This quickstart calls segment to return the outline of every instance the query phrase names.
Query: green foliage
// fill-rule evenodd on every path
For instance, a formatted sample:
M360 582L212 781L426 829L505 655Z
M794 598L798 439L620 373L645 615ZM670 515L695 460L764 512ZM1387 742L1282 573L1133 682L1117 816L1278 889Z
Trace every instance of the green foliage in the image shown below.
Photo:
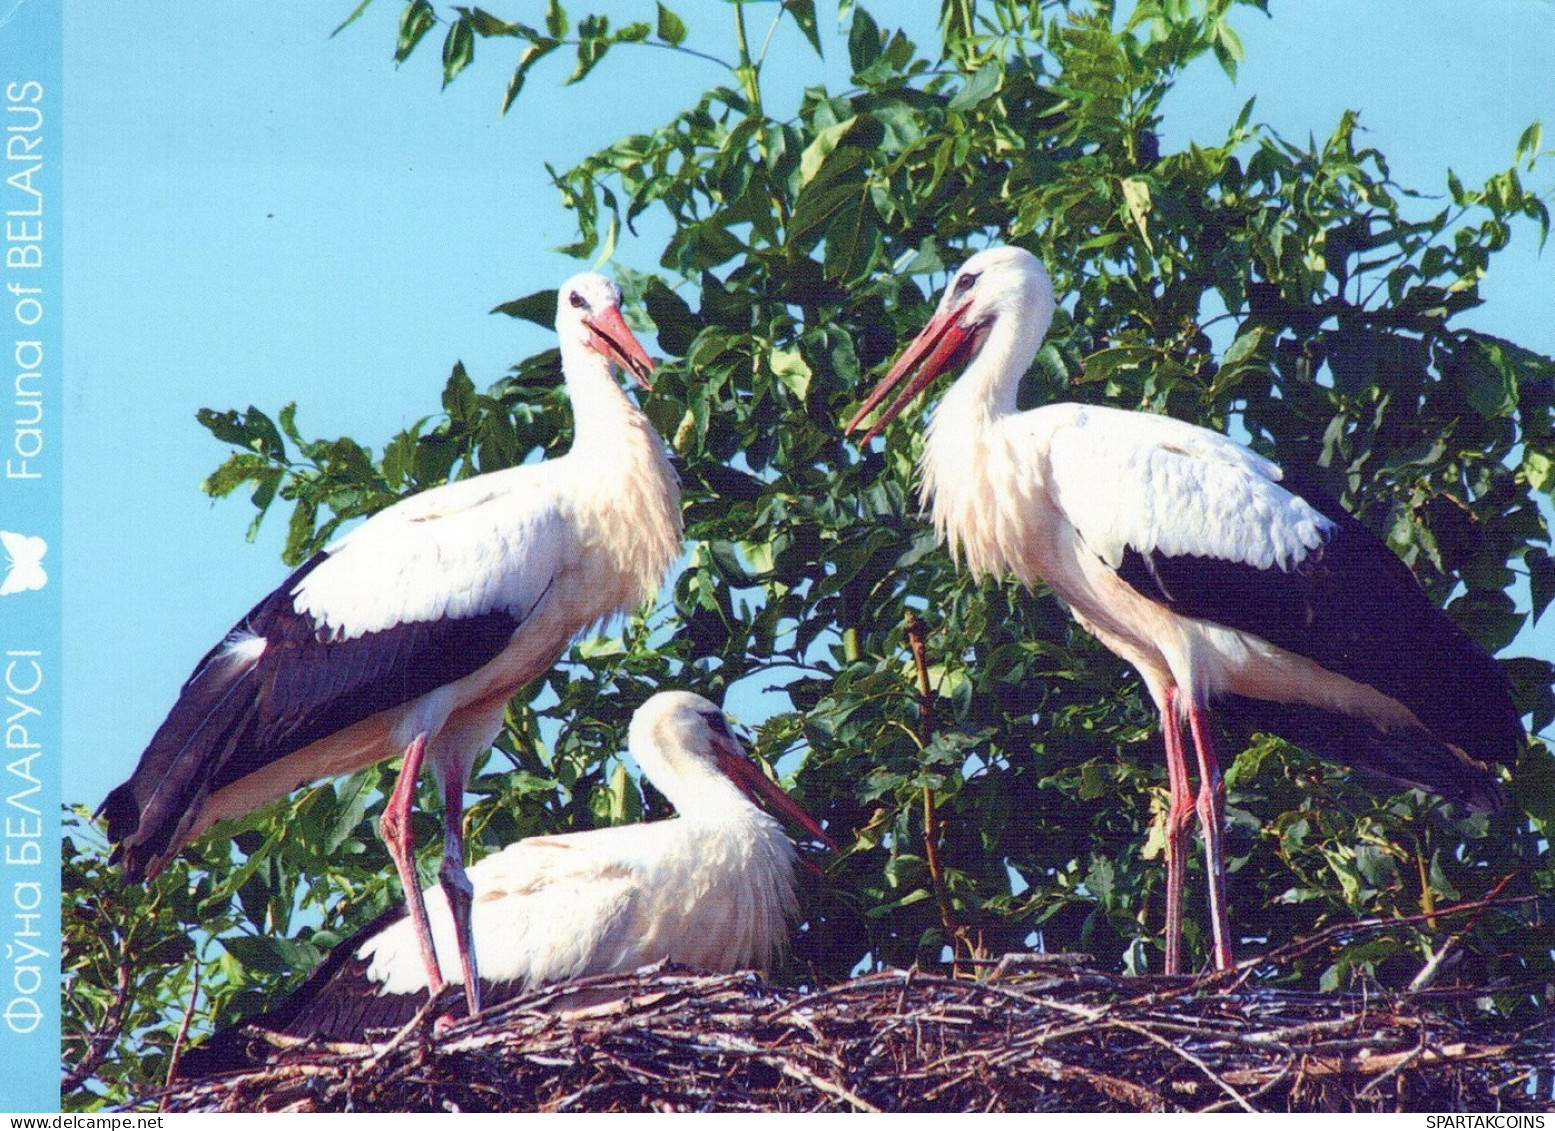
M477 853L521 836L637 818L645 808L613 762L631 710L658 688L684 685L716 698L770 690L752 743L850 848L810 890L792 967L824 981L864 964L936 962L947 947L1018 950L1039 930L1049 949L1082 949L1137 970L1158 963L1164 775L1152 710L1135 674L1082 631L1048 591L973 582L957 571L919 515L914 474L922 427L913 411L864 452L839 431L868 381L923 322L948 268L991 242L1028 245L1050 266L1063 307L1022 392L1026 406L1065 398L1156 411L1232 432L1279 462L1311 468L1408 561L1429 593L1488 647L1501 648L1555 597L1555 571L1540 503L1555 482L1555 361L1458 323L1519 219L1549 229L1546 204L1521 183L1543 140L1531 129L1506 172L1433 198L1397 185L1347 113L1323 141L1301 147L1253 123L1250 101L1219 144L1160 153L1160 105L1180 70L1206 54L1233 74L1242 53L1232 0L1142 0L1124 15L1109 5L944 0L940 44L919 45L847 2L849 88L808 87L796 106L767 110L746 16L793 20L819 56L822 46L813 0L734 5L732 77L655 132L625 138L552 177L578 222L574 255L591 257L652 216L672 230L652 272L617 268L634 316L669 356L644 407L682 461L688 556L666 599L607 641L584 642L510 711L509 727L473 784L470 839ZM397 895L372 823L384 770L309 790L224 839L190 850L149 893L121 893L103 877L99 845L71 840L69 881L85 902L70 932L81 1000L73 1005L69 1059L102 1027L119 970L129 970L132 1011L99 1084L117 1099L160 1073L196 960L205 964L197 1022L228 1021L302 975L311 957ZM1555 877L1543 851L1555 805L1555 761L1534 741L1512 781L1519 809L1493 818L1447 813L1416 793L1391 797L1268 736L1229 736L1231 915L1256 951L1359 917L1401 917L1504 890L1548 895ZM390 440L379 455L351 440L304 440L293 410L201 413L201 423L236 450L205 484L215 496L249 489L261 520L278 499L291 504L286 560L299 561L349 521L422 487L566 450L569 422L555 350L521 362L484 392L455 366L441 412ZM575 48L575 83L619 44L689 52L687 24L662 4L624 28L550 4L542 30L469 8L404 7L397 60L442 22L445 82L471 65L476 40L511 38L522 44L504 110L542 57ZM1555 939L1532 916L1482 913L1460 941L1453 977L1487 989L1489 1007L1514 1016L1540 1008ZM1284 977L1308 986L1406 985L1462 921L1440 920L1335 943L1293 963ZM1521 704L1542 728L1555 717L1549 662L1510 661ZM931 726L921 718L905 613L925 622ZM551 298L540 294L500 309L547 322ZM417 838L434 847L437 806L428 788ZM152 979L144 960L160 946L177 951ZM1532 615L1514 602L1519 574L1529 577ZM1205 951L1190 913L1189 952Z

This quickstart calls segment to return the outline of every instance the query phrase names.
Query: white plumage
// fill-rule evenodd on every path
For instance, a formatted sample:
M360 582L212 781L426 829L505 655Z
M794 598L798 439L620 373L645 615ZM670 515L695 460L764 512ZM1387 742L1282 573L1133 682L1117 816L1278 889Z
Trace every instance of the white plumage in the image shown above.
M621 317L619 290L591 272L569 280L559 291L557 322L563 369L575 415L575 441L565 456L431 489L386 508L315 555L254 609L201 661L131 777L104 801L111 839L128 880L156 874L183 846L217 821L237 817L304 784L405 753L405 764L383 819L383 834L408 893L412 919L425 923L408 822L421 764L430 763L446 807L441 882L467 926L469 883L463 868L462 795L474 762L499 733L508 699L551 667L574 636L653 598L682 541L678 482L658 437L612 376L619 365L643 383L653 364ZM428 933L420 930L424 963L435 980L437 967ZM472 1011L478 1010L477 977L465 976ZM473 972L473 957L467 941L454 947Z
M326 549L327 559L293 589L294 607L340 640L387 630L401 623L468 617L501 608L524 620L539 603L551 582L579 552L569 516L558 503L570 490L569 475L576 470L559 460L484 475L411 496L334 541ZM449 585L451 576L467 580L467 586ZM426 530L435 531L435 541L425 540Z
M933 317L852 419L851 431L899 385L906 385L866 434L865 444L946 368L965 364L965 372L945 394L924 436L921 491L940 539L977 576L1013 576L1028 586L1044 581L1068 604L1077 620L1140 672L1161 714L1172 797L1167 822L1166 968L1179 969L1184 841L1195 807L1205 834L1217 966L1231 963L1223 861L1224 790L1205 711L1212 701L1249 726L1274 731L1364 771L1490 809L1504 796L1490 763L1514 763L1524 736L1506 677L1492 658L1428 601L1405 566L1369 531L1319 490L1291 488L1282 469L1225 436L1170 418L1089 405L1057 404L1017 413L1016 392L1051 323L1055 308L1051 282L1041 264L1025 250L1006 246L975 254L956 272ZM1179 727L1188 722L1202 780L1194 799Z
M1063 404L1017 418L1030 429L1027 436L1016 441L1029 451L1047 450L1054 503L1072 518L1083 541L1113 569L1121 567L1126 549L1171 556L1206 555L1263 569L1289 569L1321 546L1335 526L1304 500L1279 486L1282 470L1227 437L1172 419L1104 407Z
M744 757L716 705L686 691L655 694L633 717L628 749L646 777L673 803L679 816L662 821L521 840L469 868L475 891L475 938L482 976L490 984L526 987L633 969L663 960L714 971L769 967L786 942L788 923L798 914L793 879L797 852L780 824L756 805L722 767ZM407 919L369 938L355 953L366 964L365 977L384 993L425 994L427 987ZM452 941L452 921L439 889L425 893L440 955ZM818 826L788 803L786 812L823 840ZM446 980L460 981L460 971L444 961Z
M469 868L474 891L473 935L486 1001L501 1000L531 988L668 961L711 971L767 968L786 946L790 924L799 914L793 880L798 853L778 821L752 803L754 798L832 848L825 832L747 757L716 706L696 694L676 691L657 693L634 714L628 748L645 776L671 801L679 815L669 820L520 840ZM395 1028L424 1004L429 987L412 926L402 911L382 918L343 943L290 999L248 1025L294 1037L360 1040L368 1029ZM233 1066L243 1054L241 1029L215 1036L188 1072L201 1076ZM432 886L424 894L439 955L449 955L454 941L454 921L442 889ZM463 971L444 957L443 978L457 984Z

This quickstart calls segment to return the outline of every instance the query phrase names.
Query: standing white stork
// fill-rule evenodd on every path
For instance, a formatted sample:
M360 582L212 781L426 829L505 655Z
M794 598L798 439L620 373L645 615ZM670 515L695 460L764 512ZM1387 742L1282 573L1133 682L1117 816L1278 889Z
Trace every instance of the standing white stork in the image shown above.
M510 999L529 989L668 961L715 972L768 967L787 943L788 924L799 914L794 887L795 847L776 819L752 803L759 801L835 851L827 833L747 757L715 704L687 691L658 692L633 714L628 747L642 772L674 806L679 816L661 821L521 840L471 866L468 874L476 893L472 928L487 1002ZM200 1078L246 1064L249 1026L292 1037L361 1041L368 1030L395 1029L417 1014L430 988L404 908L396 907L338 946L300 988L270 1013L218 1034L184 1061L183 1074ZM443 891L429 887L424 896L442 955L455 930ZM445 961L443 979L457 984L463 972Z
M442 982L415 867L410 816L420 769L429 761L446 809L440 884L454 908L455 934L471 1013L479 1012L479 984L470 937L470 884L463 865L462 797L475 760L496 739L509 698L552 666L574 636L653 598L682 541L678 480L649 421L626 397L611 370L618 365L645 385L653 364L622 318L619 291L608 279L587 272L560 289L556 325L575 422L574 446L560 458L451 483L402 500L372 517L305 562L201 660L128 781L111 792L103 804L114 855L129 882L156 875L183 846L218 821L240 816L315 779L347 773L404 753L404 764L379 826L405 889L422 959L434 989Z
M1279 467L1223 435L1163 416L1069 403L1016 412L1017 387L1047 333L1055 308L1050 278L1035 256L1005 246L976 253L956 272L935 313L847 426L850 432L904 380L907 385L863 437L866 444L943 370L965 363L965 372L945 394L924 436L921 494L940 539L977 577L1012 575L1028 587L1043 580L1066 602L1079 623L1140 672L1161 716L1168 764L1166 969L1179 972L1185 842L1195 805L1180 727L1186 721L1198 757L1200 781L1196 807L1204 834L1216 965L1225 970L1232 962L1223 862L1224 788L1206 715L1211 704L1254 729L1270 731L1356 769L1480 808L1499 809L1505 796L1493 766L1514 763L1525 737L1506 676L1494 659L1428 600L1402 561L1331 497L1293 482Z

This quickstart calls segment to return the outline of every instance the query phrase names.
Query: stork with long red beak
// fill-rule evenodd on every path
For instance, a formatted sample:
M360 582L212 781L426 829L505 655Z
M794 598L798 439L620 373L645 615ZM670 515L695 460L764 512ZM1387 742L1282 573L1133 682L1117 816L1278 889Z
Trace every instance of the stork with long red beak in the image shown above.
M767 968L782 951L798 909L794 885L796 849L782 827L758 802L836 852L828 834L745 754L718 707L698 695L677 691L657 693L632 716L628 747L642 772L680 814L669 820L520 840L468 869L475 895L474 940L488 1005L535 988L667 961L714 972ZM340 945L295 993L266 1015L218 1034L184 1060L184 1074L198 1078L247 1064L247 1027L293 1037L361 1041L369 1031L398 1029L423 1006L429 987L410 922L401 907L385 914ZM455 929L443 891L432 887L424 894L440 953L446 953ZM445 964L442 977L455 984L463 977L459 967Z
M900 385L901 391L864 435L866 444L943 371L965 364L964 373L944 395L923 440L921 496L941 540L978 577L1011 575L1029 588L1042 580L1068 605L1079 623L1140 672L1161 716L1168 765L1166 969L1179 972L1186 839L1195 807L1204 836L1216 967L1232 965L1223 850L1225 789L1206 714L1212 704L1247 727L1272 732L1357 770L1483 809L1500 808L1505 795L1494 767L1515 763L1525 736L1506 675L1491 656L1428 600L1403 562L1336 502L1224 435L1166 417L1079 404L1056 404L1017 413L1017 388L1047 333L1055 308L1051 281L1037 258L1017 247L976 253L957 271L932 318L847 425L852 431ZM1196 751L1200 781L1195 801L1180 727L1186 723Z
M440 990L443 980L416 871L410 817L420 770L429 763L446 809L440 884L452 909L453 938L472 1015L480 1006L462 826L463 795L476 757L495 741L510 697L550 668L573 637L653 598L682 541L678 480L649 421L626 397L611 371L619 365L645 386L653 364L622 318L619 291L609 280L590 272L571 279L559 291L557 318L563 369L575 416L575 440L566 456L455 482L409 497L377 514L308 560L236 625L200 662L130 778L104 800L109 836L127 882L154 876L188 843L218 821L239 817L313 780L348 773L403 753L404 764L381 821L381 833L398 870L429 987Z

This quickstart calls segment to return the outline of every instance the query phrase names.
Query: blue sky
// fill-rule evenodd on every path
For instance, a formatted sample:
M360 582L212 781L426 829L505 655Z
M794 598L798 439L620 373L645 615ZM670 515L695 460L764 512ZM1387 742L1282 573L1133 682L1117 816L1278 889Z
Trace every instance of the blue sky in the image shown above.
M569 63L559 59L536 71L513 114L495 113L517 47L480 44L475 67L441 93L435 41L397 71L391 57L398 0L379 0L355 26L329 37L354 0L189 6L150 2L104 9L74 0L66 5L66 681L67 798L94 804L129 772L196 660L286 572L278 557L283 522L272 521L253 545L243 539L253 511L242 498L211 503L198 484L227 454L193 419L198 407L275 409L295 399L305 435L349 434L377 448L397 429L434 412L451 363L461 358L478 385L495 381L510 363L551 343L544 330L487 313L496 303L556 284L584 265L549 251L574 237L543 165L563 167L620 135L656 125L724 75L713 65L650 50L619 51L582 87L561 88ZM1235 85L1209 59L1191 71L1166 107L1165 144L1219 140L1247 97L1258 96L1255 116L1296 140L1327 135L1343 109L1354 108L1401 183L1439 194L1449 166L1470 184L1507 163L1519 133L1536 118L1555 136L1555 4L1539 0L1274 1L1272 21L1249 9L1237 20L1248 55ZM1531 224L1495 264L1470 323L1555 355L1555 249L1540 258ZM769 107L789 106L805 84L846 85L841 44L822 65L791 31L776 39ZM725 45L731 8L720 0L671 2L705 44ZM1555 655L1548 623L1511 651ZM573 4L652 20L653 3ZM498 13L538 21L539 0L512 0ZM624 261L646 267L655 249L624 244ZM884 25L907 5L877 2L870 8ZM1554 159L1533 175L1536 187L1555 186ZM925 0L912 6L922 19L939 8Z

